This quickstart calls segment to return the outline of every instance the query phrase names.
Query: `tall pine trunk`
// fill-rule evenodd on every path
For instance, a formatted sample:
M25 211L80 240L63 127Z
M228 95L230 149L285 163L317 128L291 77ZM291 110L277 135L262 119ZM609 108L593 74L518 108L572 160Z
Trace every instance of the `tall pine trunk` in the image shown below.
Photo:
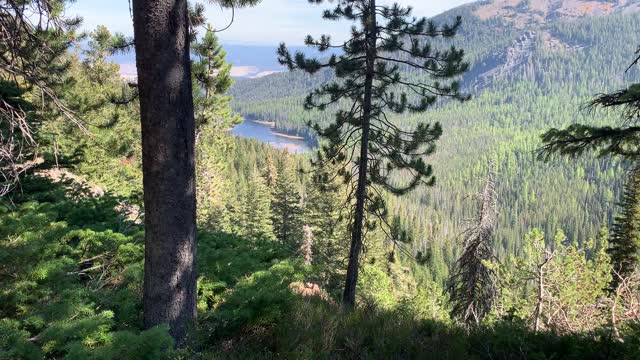
M142 130L142 144L145 217L145 252L143 304L144 308L144 327L148 328L161 324L168 324L177 346L184 344L187 327L194 321L196 314L196 211L194 154L195 128L190 69L187 0L133 0L134 29Z
M368 154L370 127L370 120L372 109L372 92L374 73L374 66L376 55L376 23L375 0L370 0L369 18L365 26L367 39L366 62L366 68L362 116L362 132L360 154L358 169L358 179L356 193L356 205L352 227L352 235L348 266L345 287L343 295L343 306L349 309L355 306L356 287L358 278L359 268L359 258L362 246L364 215L367 190Z

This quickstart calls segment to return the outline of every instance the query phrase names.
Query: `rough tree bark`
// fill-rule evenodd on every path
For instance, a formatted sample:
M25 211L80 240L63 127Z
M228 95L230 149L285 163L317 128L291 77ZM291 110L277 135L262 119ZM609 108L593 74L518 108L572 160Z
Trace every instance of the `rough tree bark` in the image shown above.
M191 78L187 0L133 0L134 33L141 115L145 218L145 266L143 303L144 309L144 327L148 328L161 324L168 324L177 346L184 344L187 329L196 317L196 210L194 153L195 127Z
M366 68L363 103L362 118L362 128L361 145L358 172L358 180L356 192L356 205L352 227L352 235L348 266L346 277L345 287L343 295L343 306L348 309L353 308L355 304L356 287L357 283L359 268L359 257L362 247L363 227L367 186L368 156L370 125L370 120L372 109L372 91L375 66L375 61L377 54L376 42L377 38L376 9L375 0L371 0L369 9L370 13L369 18L365 26L365 30L367 33L368 45L366 55Z

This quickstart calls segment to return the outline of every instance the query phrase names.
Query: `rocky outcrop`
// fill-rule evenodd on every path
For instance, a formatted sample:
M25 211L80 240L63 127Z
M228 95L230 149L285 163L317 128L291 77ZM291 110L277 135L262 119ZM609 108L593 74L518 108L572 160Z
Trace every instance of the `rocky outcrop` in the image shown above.
M476 8L475 13L478 17L485 20L498 17L512 22L517 27L523 29L532 24L540 24L559 19L568 19L609 14L619 12L631 12L640 10L640 1L636 0L495 0L491 1L486 1Z

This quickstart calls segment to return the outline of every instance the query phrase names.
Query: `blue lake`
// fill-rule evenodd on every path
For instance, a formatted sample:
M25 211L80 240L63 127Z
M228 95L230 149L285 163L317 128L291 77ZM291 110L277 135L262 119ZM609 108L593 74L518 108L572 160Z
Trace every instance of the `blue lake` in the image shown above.
M244 122L236 126L232 131L233 135L245 138L255 139L261 142L269 144L274 147L282 150L286 149L291 153L300 153L310 151L312 147L303 139L294 138L275 132L270 125L248 120L245 120Z

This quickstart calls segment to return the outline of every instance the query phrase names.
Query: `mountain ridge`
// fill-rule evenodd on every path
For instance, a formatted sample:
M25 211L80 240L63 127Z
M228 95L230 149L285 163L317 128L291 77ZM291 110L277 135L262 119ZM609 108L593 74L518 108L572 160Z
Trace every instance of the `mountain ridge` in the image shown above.
M640 10L640 2L633 0L598 1L590 0L495 0L476 3L475 15L482 20L500 17L511 22L518 28L524 28L528 25L535 24L543 24L551 21L567 19L576 19L591 16L603 15L624 12L634 12Z
M498 19L505 25L512 25L519 29L525 29L529 26L537 26L560 21L575 20L597 16L604 16L619 13L631 13L640 12L640 0L480 0L458 6L431 17L437 19L464 12L472 15L482 21L494 20Z

